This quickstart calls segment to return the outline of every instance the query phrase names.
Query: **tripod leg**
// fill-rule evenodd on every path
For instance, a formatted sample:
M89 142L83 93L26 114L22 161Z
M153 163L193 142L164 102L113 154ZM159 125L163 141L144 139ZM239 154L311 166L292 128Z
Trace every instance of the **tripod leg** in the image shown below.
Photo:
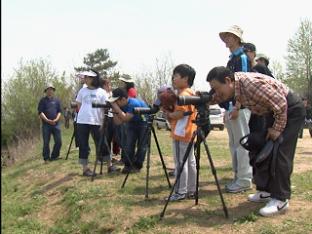
M191 140L187 147L185 154L183 158L183 161L181 166L178 170L178 171L175 182L172 188L167 200L166 201L165 205L161 214L160 213L160 218L161 220L164 216L165 212L170 200L170 196L171 197L176 186L180 179L183 169L188 157L191 150L193 146L194 140L196 135L196 131L195 130L192 136Z
M151 139L151 135L149 130L148 138L147 159L146 167L147 171L146 176L146 185L145 194L145 198L148 198L148 191L149 181L149 177L150 161L150 155L151 149L150 151Z
M223 208L224 212L226 218L228 218L228 211L224 201L223 197L218 180L215 167L214 166L209 149L203 133L200 129L199 131L199 136L204 144L204 145L208 158L211 168L212 173L214 176L214 177L217 187L219 193Z
M70 144L67 152L65 160L67 160L69 155L70 150L72 145L73 140L75 136L75 130L74 128L73 134L71 138Z
M160 148L156 134L154 127L152 125L152 130L155 142L156 142L156 144L158 151L162 164L163 169L165 173L166 178L168 183L169 188L171 188L171 185L167 171L167 169L165 165L165 164Z
M199 189L199 178L200 162L200 144L198 140L196 143L196 171L197 175L196 173L196 184L195 201L195 205L198 205Z
M129 163L131 168L135 168L134 167L133 163L129 156L127 152L126 151L125 156L127 159ZM128 172L122 184L121 188L125 188L124 187L128 178L130 172ZM145 138L146 137L150 136L147 134L150 134L150 129L149 125L146 129L146 130L144 134ZM123 148L122 150L124 150Z

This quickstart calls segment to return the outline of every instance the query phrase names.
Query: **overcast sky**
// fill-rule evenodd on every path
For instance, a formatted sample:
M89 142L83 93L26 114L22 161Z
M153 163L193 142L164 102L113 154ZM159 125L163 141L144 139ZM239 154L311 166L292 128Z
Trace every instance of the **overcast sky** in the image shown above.
M312 20L312 0L285 1L279 0L246 1L240 0L219 0L215 1L201 0L186 1L182 0L123 0L8 0L2 0L2 26L1 79L7 79L13 72L13 68L17 68L20 58L26 60L40 58L47 58L58 72L74 73L74 66L80 66L85 55L99 48L107 48L113 60L118 62L118 68L121 72L133 75L144 72L154 68L156 58L162 59L170 55L175 64L186 63L194 67L197 72L195 80L195 87L200 90L206 86L205 78L208 72L212 67L226 64L229 54L218 34L234 24L238 25L244 30L243 37L245 41L255 43L258 52L267 54L271 59L276 60L284 64L288 40L293 37L303 19Z

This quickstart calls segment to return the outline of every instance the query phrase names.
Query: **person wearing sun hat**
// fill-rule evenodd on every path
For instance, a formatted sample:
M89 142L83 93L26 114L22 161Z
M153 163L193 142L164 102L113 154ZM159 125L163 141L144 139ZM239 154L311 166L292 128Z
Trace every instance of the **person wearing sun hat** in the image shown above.
M266 66L270 65L269 64L269 56L268 58L265 54L259 53L256 57L255 59L258 64L262 64Z
M137 96L137 91L135 87L135 81L130 75L124 74L122 75L120 76L122 77L117 78L122 82L121 84L121 88L125 88L127 90L128 96L132 98L136 98Z
M251 189L252 169L249 163L249 158L248 151L238 143L241 138L249 133L249 129L248 124L250 116L250 111L241 106L233 97L232 99L221 103L219 105L226 110L224 114L224 120L229 137L229 146L232 158L232 169L234 173L234 177L232 181L225 186L226 191L232 193L240 192ZM227 63L227 67L233 72L251 72L251 64L243 48L243 31L238 25L232 25L227 29L219 33L219 36L231 53L229 57L229 61Z
M61 134L60 122L59 122L61 115L61 104L60 100L54 97L55 88L53 84L49 84L45 87L44 92L47 95L41 99L38 105L38 112L39 116L42 121L42 126L43 148L42 155L45 162L56 160L59 158L61 146L62 145ZM50 156L50 152L49 143L52 134L55 142L51 155Z
M78 93L76 100L79 110L77 118L77 133L79 144L79 162L82 166L83 171L82 176L92 176L93 172L88 168L88 157L90 152L89 141L89 137L90 133L93 138L97 150L99 145L101 137L100 129L103 123L104 115L104 109L100 108L93 108L91 103L98 103L105 104L107 100L106 94L100 86L100 76L98 72L94 70L90 70L79 73L85 77L85 83L88 87L81 88ZM106 155L110 157L102 157L107 161L108 173L117 170L111 163L110 155ZM105 155L99 155L102 156L107 156Z

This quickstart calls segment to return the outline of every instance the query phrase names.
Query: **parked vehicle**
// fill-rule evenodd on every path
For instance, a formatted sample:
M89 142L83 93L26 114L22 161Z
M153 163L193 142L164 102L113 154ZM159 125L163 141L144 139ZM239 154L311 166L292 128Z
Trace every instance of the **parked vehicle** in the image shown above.
M157 128L157 129L161 130L159 129L165 129L169 131L171 130L171 127L169 122L165 117L163 112L161 111L159 111L156 115L155 120L156 121L154 121Z
M210 113L210 115L209 115L211 127L212 129L217 128L222 131L223 129L224 131L224 117L223 119L224 114L221 108L217 105L213 105L209 107Z

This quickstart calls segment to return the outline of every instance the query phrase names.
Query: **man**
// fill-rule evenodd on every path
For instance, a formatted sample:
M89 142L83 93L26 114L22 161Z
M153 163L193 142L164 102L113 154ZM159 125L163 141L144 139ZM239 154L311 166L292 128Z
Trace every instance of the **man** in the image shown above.
M265 182L263 177L255 181L258 192L248 196L248 200L254 202L259 202L270 201L260 211L261 216L269 216L284 212L288 209L291 190L290 178L292 171L298 133L305 117L305 110L301 99L290 91L284 84L268 76L257 73L245 73L241 72L233 73L228 68L222 67L215 67L208 73L207 80L210 84L211 88L215 90L215 94L212 103L228 100L234 98L253 113L266 116L268 120L267 123L266 139L279 142L277 150L266 159L269 166L264 170L262 175L266 175L268 178Z
M114 123L117 125L124 123L126 123L126 128L127 136L125 140L125 146L123 145L125 152L125 156L124 160L125 166L122 171L122 173L126 174L130 172L139 172L142 168L146 153L147 149L147 139L146 135L147 127L147 122L143 116L134 114L134 108L139 107L147 107L147 104L143 101L136 98L132 98L128 97L127 91L121 88L117 88L112 91L112 96L107 100L111 103L113 111L114 111L113 116Z
M49 160L51 161L59 159L60 151L62 143L61 138L60 122L59 122L61 115L61 106L60 101L56 98L54 96L55 89L53 85L49 84L44 91L46 96L41 99L38 106L38 113L42 121L42 125L43 147L43 158L46 164ZM55 142L53 148L52 152L50 157L50 149L49 147L50 137L52 133Z
M226 191L232 193L241 192L252 188L252 169L249 164L249 160L248 151L238 143L241 138L249 133L248 123L250 118L250 111L243 107L235 100L227 100L219 105L225 109L224 121L229 137L229 146L232 158L232 169L234 173L234 177L232 181L225 186ZM242 35L243 31L239 26L233 25L228 29L218 34L229 50L231 54L227 66L232 72L238 72L240 71L247 72L251 70L249 58L244 52ZM232 108L234 106L237 108Z

